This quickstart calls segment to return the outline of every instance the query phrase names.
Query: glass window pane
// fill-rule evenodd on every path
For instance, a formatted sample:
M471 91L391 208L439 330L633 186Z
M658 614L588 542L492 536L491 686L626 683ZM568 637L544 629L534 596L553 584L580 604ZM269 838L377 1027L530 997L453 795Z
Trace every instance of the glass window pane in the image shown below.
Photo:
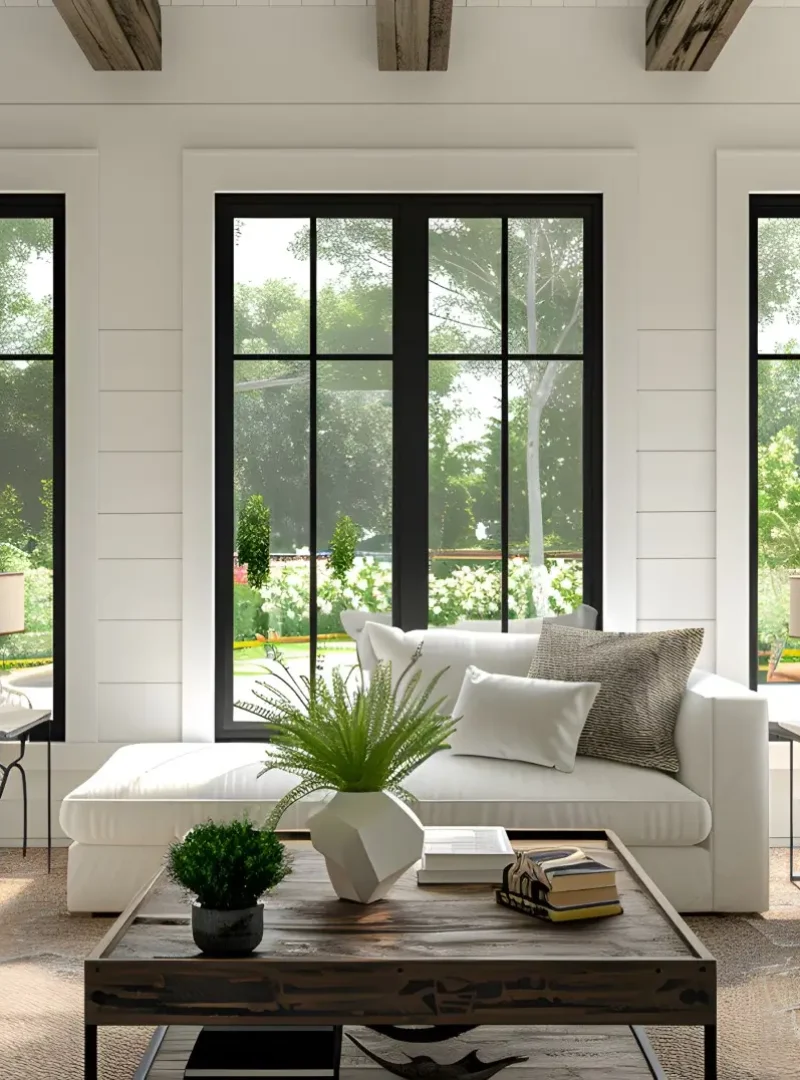
M583 354L583 223L581 219L559 218L509 219L509 301L509 351L513 354Z
M24 573L24 632L0 636L0 681L5 689L23 692L35 708L52 708L53 700L53 364L46 360L29 361L0 361L0 555L0 573Z
M500 470L501 369L499 361L431 361L429 372L429 626L454 626L466 621L485 624L487 629L500 629L501 599L501 493Z
M757 461L758 475L758 595L757 600L758 682L800 683L800 639L789 638L789 613L790 577L800 571L800 360L765 360L758 363Z
M0 219L0 355L52 354L53 349L53 223L51 219Z
M309 294L310 276L308 219L246 218L234 222L234 351L238 354L296 354L309 352Z
M309 675L309 396L309 360L276 359L234 362L234 522L236 531L233 540L234 635L234 701L251 698L251 690L259 679L268 681L278 654L297 675ZM236 537L240 520L253 497L260 495L270 514L270 572L266 583L255 589L245 566L239 563ZM246 713L234 712L236 720L252 720Z
M389 353L392 349L392 220L348 218L344 219L317 219L317 353L328 354Z
M452 354L467 355L499 353L501 348L501 219L449 218L431 220L429 226L429 348L431 354Z
M760 218L758 224L758 352L767 354L800 353L800 218Z
M340 617L343 610L391 612L392 601L392 361L317 361L317 448L318 630L317 653L320 669L326 678L334 667L351 668L357 661L354 641L344 632Z
M509 619L567 613L582 603L583 520L582 415L582 362L557 360L516 360L509 362Z

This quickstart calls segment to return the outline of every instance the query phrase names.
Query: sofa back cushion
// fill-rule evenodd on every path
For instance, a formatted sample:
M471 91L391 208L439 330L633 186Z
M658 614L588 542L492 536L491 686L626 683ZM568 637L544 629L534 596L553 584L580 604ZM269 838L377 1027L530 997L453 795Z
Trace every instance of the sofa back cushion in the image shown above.
M364 671L370 673L378 662L365 629L368 622L375 622L385 625L392 625L392 612L372 613L360 610L345 610L340 613L340 620L345 631L355 642L359 662Z
M446 668L434 692L434 698L446 698L441 707L443 714L453 712L467 669L471 665L487 672L525 677L530 668L539 640L539 634L492 634L444 629L406 631L368 621L366 628L372 648L379 661L391 663L394 685L410 663L418 647L422 644L422 652L412 671L422 671L421 686L426 686L436 674Z
M566 614L535 618L509 620L508 627L508 633L541 633L543 624L551 622L561 623L587 629L595 629L599 611L589 605L581 604L574 610ZM501 632L501 620L458 620L453 628L459 630L469 630L487 632Z

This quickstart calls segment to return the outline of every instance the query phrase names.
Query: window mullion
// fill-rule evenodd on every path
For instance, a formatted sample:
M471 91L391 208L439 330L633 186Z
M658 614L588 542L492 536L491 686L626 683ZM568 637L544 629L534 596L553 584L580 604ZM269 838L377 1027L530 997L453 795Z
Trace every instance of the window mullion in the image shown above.
M393 623L405 630L423 628L428 623L428 475L428 223L426 214L406 203L394 223L394 261L393 317L394 335L393 395L393 576Z

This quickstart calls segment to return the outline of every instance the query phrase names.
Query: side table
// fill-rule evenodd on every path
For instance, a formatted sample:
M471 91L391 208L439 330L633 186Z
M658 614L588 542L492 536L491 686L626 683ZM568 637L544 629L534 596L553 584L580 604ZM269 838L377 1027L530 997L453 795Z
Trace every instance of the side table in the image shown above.
M790 759L789 768L789 839L790 861L790 879L796 886L800 881L800 873L795 872L794 863L795 856L794 835L794 753L793 748L795 742L800 742L800 725L787 722L769 721L769 734L771 739L788 742Z
M6 707L0 709L0 743L5 742L19 741L19 752L17 757L7 765L0 764L0 798L2 798L10 774L15 769L19 772L22 785L23 801L23 857L27 856L27 824L28 814L26 773L22 763L31 732L43 724L47 724L47 859L48 875L51 870L51 852L52 848L51 825L51 736L52 714L49 710L35 710L28 708Z

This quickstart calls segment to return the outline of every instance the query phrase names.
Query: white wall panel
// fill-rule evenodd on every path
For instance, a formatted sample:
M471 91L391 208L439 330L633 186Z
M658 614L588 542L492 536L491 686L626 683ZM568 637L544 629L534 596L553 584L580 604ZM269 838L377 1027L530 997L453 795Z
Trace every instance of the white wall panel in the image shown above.
M648 632L689 627L702 627L704 631L703 645L695 666L708 671L716 671L716 623L711 620L639 620L638 629L643 632Z
M100 373L100 390L105 391L138 391L145 390L173 391L181 389L181 331L145 330L104 330L99 337Z
M127 114L126 122L108 131L103 158L100 200L100 329L180 330L180 187L179 162L173 158L161 128L152 115ZM176 62L173 50L170 64L165 64L165 72Z
M99 740L109 742L165 742L181 740L181 684L160 683L101 684L98 693L98 718Z
M138 451L161 452L180 452L182 447L181 432L182 421L181 394L177 392L128 391L124 392L102 392L99 396L100 428L100 452L125 452Z
M175 513L181 510L182 495L181 478L181 453L101 453L98 457L98 509L100 513Z
M716 336L713 330L641 330L639 336L639 390L713 390L715 386L715 369L716 363L715 348Z
M711 620L715 619L716 593L715 561L711 559L659 559L655 560L638 560L638 616L639 620L656 619L679 620Z
M148 513L144 514L100 514L97 519L97 553L99 559L180 559L182 540L182 515Z
M659 513L641 513L637 514L638 532L638 553L640 559L715 558L716 530L715 514L711 512L663 512Z
M640 512L655 511L713 511L715 507L715 454L710 452L639 452L638 457L638 508Z
M638 395L639 434L638 447L644 451L691 450L715 450L715 404L713 391L640 391Z
M182 576L180 560L157 560L112 559L99 561L97 569L98 585L98 620L177 620L181 618L181 590Z
M97 639L97 670L99 683L180 683L181 622L153 621L110 621L103 623Z

